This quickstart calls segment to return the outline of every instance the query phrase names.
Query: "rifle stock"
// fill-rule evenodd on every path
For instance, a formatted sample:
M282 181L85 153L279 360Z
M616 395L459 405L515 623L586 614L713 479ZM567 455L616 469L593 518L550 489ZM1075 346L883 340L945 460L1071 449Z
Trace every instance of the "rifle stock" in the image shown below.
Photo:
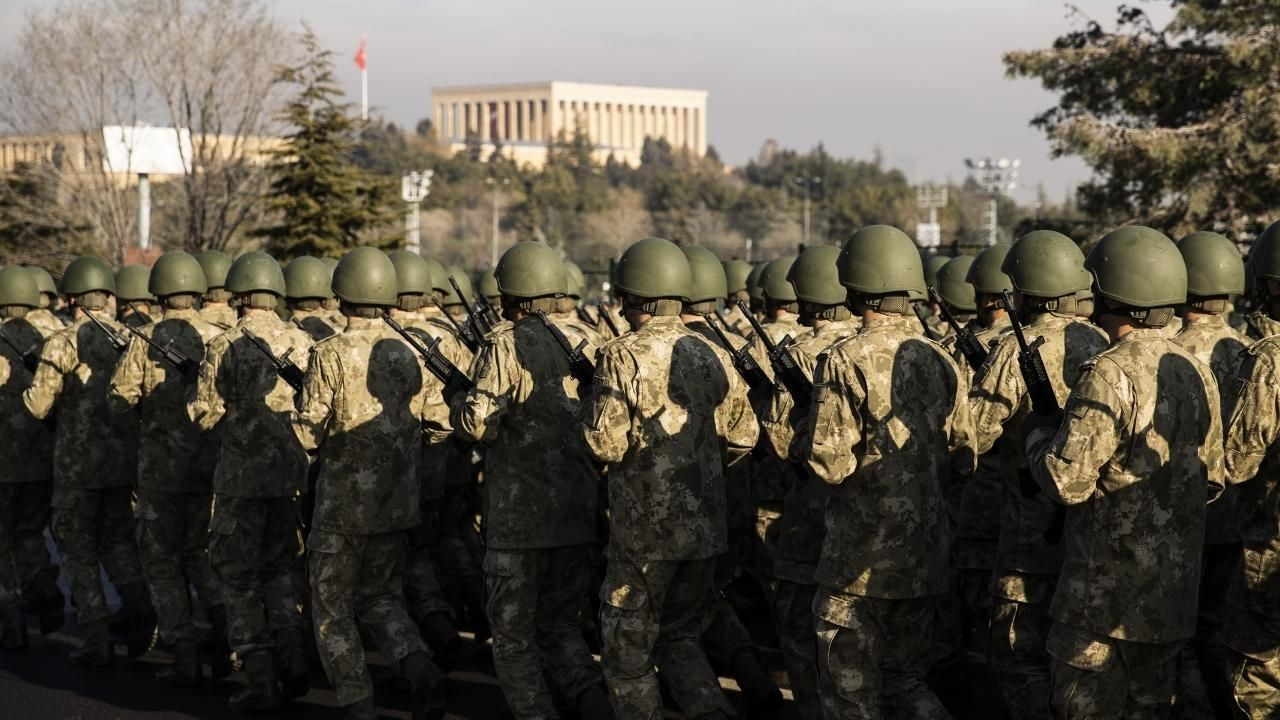
M769 379L750 354L748 345L744 345L741 349L736 350L727 335L715 324L714 320L708 317L703 317L731 357L735 368L746 383L751 391L759 391L770 386Z
M577 346L573 346L564 334L548 317L545 312L539 310L534 313L552 336L565 355L569 364L570 374L582 384L589 385L594 377L595 368L591 361L587 359L582 351L587 344L587 340L583 339Z
M285 381L295 392L300 392L303 387L305 376L303 372L289 357L293 349L289 348L283 356L277 357L263 340L244 328L243 335L251 341L272 363L281 379Z
M957 339L957 347L966 361L974 371L978 370L986 360L989 354L969 328L960 326L935 287L929 287L928 291L933 301L937 303L945 320L951 328Z
M792 339L790 335L785 336L781 342L776 344L772 342L765 330L743 301L739 300L737 304L740 311L752 326L753 330L765 345L769 359L775 374L792 397L796 404L806 406L811 402L813 388L812 381L805 374L796 362L789 349Z

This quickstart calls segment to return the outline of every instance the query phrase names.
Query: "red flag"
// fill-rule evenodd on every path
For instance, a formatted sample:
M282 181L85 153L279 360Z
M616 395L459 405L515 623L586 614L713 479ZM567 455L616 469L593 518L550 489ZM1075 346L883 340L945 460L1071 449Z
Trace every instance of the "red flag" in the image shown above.
M355 63L363 72L366 68L366 37L363 35L358 49L354 57Z

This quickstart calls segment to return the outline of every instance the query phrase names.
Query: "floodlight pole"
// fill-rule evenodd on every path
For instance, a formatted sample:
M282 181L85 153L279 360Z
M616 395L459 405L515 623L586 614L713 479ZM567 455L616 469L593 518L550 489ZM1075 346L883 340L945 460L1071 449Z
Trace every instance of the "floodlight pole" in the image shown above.
M987 227L987 245L994 245L998 238L998 201L1001 195L1015 189L1020 159L997 158L965 159L966 168L979 171L976 179L981 188L989 197L987 211L983 214Z
M138 232L139 248L144 251L150 249L150 221L151 199L151 187L148 173L138 173Z
M433 170L426 170L421 173L415 172L402 176L402 199L408 204L406 219L406 249L416 254L420 252L420 203L429 195L430 182L433 174Z
M493 187L492 205L492 228L490 242L490 266L496 268L498 261L497 243L500 227L499 204L499 199L500 187L510 185L510 179L502 179L500 184L493 178L487 178L485 182Z
M810 183L814 184L821 183L821 178L816 176L811 177L796 177L795 181L803 186L804 190L803 219L803 243L807 248L809 244L810 232Z

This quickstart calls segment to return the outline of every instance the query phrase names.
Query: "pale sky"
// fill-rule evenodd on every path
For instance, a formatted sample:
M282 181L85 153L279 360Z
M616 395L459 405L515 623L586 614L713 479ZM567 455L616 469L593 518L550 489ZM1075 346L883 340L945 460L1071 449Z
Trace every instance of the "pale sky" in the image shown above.
M603 0L278 0L270 4L283 22L306 19L337 56L338 77L357 103L360 77L352 59L362 31L368 34L370 102L389 119L409 127L432 111L430 88L434 85L500 83L557 80L699 88L709 91L708 137L726 162L737 165L754 157L766 137L802 151L822 141L835 156L867 158L878 143L888 164L901 168L913 182L964 178L963 158L1002 155L1023 160L1017 199L1029 202L1039 182L1055 202L1089 173L1078 159L1050 160L1048 141L1027 121L1054 101L1035 81L1005 79L1000 54L1007 49L1044 47L1068 27L1067 6L1057 0L655 0L625 3ZM53 0L0 0L0 52L12 51L23 7L49 6ZM1075 5L1110 28L1119 0L1076 0ZM1165 19L1167 3L1142 3Z

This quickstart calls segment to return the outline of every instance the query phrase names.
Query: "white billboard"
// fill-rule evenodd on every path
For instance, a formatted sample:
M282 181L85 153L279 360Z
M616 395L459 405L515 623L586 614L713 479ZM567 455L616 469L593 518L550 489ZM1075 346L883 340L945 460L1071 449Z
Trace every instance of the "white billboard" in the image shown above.
M112 173L178 175L188 173L191 166L192 148L190 129L183 128L139 126L104 126L103 133L105 151L104 171Z
M924 248L931 248L940 246L941 242L940 224L936 223L918 223L916 231L916 242L919 247Z

